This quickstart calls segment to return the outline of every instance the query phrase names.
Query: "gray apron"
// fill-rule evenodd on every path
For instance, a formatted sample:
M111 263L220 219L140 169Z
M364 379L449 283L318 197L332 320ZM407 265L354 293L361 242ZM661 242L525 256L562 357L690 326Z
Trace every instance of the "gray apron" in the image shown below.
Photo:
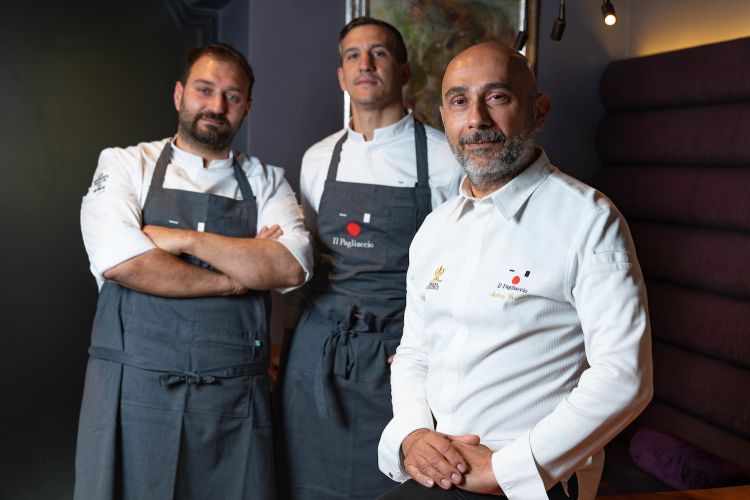
M175 299L140 293L107 281L101 290L94 322L77 441L75 498L79 500L274 499L274 487L268 368L270 348L268 333L268 293L252 291L240 296ZM143 211L144 224L193 229L204 222L205 231L235 237L254 237L257 224L257 206L246 176L236 162L232 165L244 200L235 200L210 194L163 189L164 177L172 149L168 142L158 159ZM191 256L184 256L188 261L210 269L209 265Z
M309 301L294 335L282 384L282 419L286 480L283 485L293 499L373 499L395 485L379 470L377 464L377 446L382 431L392 416L388 357L395 353L402 334L409 246L419 226L431 210L431 195L428 183L427 150L424 126L415 119L415 141L418 181L414 188L406 188L335 181L345 134L337 143L333 152L317 218L317 247L319 255L308 295ZM363 164L360 168L378 168Z

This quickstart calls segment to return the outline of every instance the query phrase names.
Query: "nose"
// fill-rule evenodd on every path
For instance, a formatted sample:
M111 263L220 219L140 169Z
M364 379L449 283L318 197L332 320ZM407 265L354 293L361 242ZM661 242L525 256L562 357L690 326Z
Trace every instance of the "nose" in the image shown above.
M225 96L221 92L217 92L213 95L212 95L207 105L211 112L222 114L227 112L227 102Z
M367 52L363 52L359 60L359 72L370 72L374 71L374 67L373 60L372 56Z
M481 99L476 99L470 106L468 116L468 124L470 128L483 130L490 127L492 122L485 102Z

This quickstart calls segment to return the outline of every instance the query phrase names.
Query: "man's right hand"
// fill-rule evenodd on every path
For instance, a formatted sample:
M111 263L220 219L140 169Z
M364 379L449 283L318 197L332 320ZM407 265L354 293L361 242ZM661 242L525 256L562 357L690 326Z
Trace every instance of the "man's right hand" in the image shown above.
M447 490L463 481L462 473L467 470L464 460L452 445L452 441L458 441L474 445L479 444L480 438L476 435L449 436L427 429L418 429L407 436L402 443L405 470L414 480L426 487L430 488L436 484Z
M270 227L264 226L258 232L255 237L257 239L272 239L276 240L283 235L283 231L278 224L275 224Z

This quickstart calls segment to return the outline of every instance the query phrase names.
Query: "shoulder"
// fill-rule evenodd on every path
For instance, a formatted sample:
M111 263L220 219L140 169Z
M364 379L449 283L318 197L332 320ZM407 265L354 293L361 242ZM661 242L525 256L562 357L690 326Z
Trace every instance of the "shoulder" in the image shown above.
M239 152L236 157L238 162L250 181L254 181L265 182L274 184L285 178L285 172L283 168L269 164L254 156Z
M332 154L335 145L340 138L346 133L346 129L341 129L309 147L303 155L302 164L303 168L309 164L324 164L327 166Z
M105 161L112 162L117 164L139 166L146 160L155 162L170 139L166 138L161 140L149 142L143 142L132 146L124 147L112 147L103 149L99 156L99 162Z
M554 199L556 208L567 209L578 217L587 214L592 216L598 213L618 212L611 200L598 190L575 178L561 171L555 167L551 167L551 172L541 192Z

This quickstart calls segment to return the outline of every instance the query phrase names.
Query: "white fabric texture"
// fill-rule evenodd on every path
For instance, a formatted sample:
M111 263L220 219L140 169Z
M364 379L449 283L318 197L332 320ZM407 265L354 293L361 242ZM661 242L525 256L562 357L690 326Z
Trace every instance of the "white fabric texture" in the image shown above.
M100 289L104 281L102 274L111 268L156 246L142 231L142 208L148 193L156 162L163 148L171 138L124 148L108 148L101 152L92 183L82 202L81 224L84 243L90 260L90 267ZM258 211L258 229L278 223L284 233L278 240L297 260L305 271L305 282L310 278L312 270L312 257L310 237L304 226L301 212L293 191L285 179L283 169L263 164L256 158L239 154L238 161L248 180L256 199ZM182 150L172 144L172 157L165 174L163 188L206 193L236 199L242 199L240 188L234 174L232 152L227 159L211 161L205 168L201 157ZM284 293L297 287L276 290Z
M306 152L302 160L300 180L300 193L307 227L313 232L334 146L344 133L348 132L347 140L343 144L337 175L337 181L400 187L415 187L417 179L416 156L414 138L414 118L409 113L399 121L386 127L375 129L372 140L366 141L363 135L348 127L337 132L310 147ZM457 194L462 171L452 153L443 133L426 125L429 181L433 209Z
M464 179L460 195L432 212L415 237L410 250L404 334L393 363L391 379L394 417L383 432L379 447L380 470L400 482L408 479L401 462L400 447L405 436L419 428L431 428L434 414L438 431L449 434L477 434L493 452L492 467L498 482L509 499L546 499L546 490L578 471L580 499L594 498L603 462L602 447L631 421L649 402L652 392L651 346L645 287L626 222L607 197L552 167L543 151L535 162L509 183L482 199L471 198Z

